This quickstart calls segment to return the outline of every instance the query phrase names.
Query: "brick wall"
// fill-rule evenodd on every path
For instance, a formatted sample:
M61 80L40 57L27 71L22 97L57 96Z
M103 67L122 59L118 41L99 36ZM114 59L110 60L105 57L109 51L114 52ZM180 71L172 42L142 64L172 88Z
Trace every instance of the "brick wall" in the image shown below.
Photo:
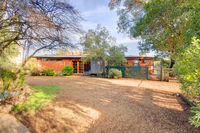
M139 65L142 66L149 66L149 73L152 73L151 69L151 65L153 61L153 59L151 58L126 58L128 65L132 66L133 64L133 60L139 60ZM148 60L149 61L145 63L144 60Z
M42 58L37 58L38 63L37 65L39 69L46 69L44 68L49 69L54 69L56 71L61 72L63 67L67 65L69 65L73 66L73 62L71 61L79 61L82 59L78 58L71 58L63 59L60 61L43 61ZM48 59L50 59L49 57Z

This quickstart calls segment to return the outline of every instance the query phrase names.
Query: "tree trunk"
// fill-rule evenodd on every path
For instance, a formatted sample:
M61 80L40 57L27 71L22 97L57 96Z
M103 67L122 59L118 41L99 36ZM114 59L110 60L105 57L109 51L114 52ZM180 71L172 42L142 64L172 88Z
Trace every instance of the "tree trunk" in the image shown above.
M171 59L170 69L171 67L172 69L175 63L175 60Z
M20 79L20 75L27 62L32 58L30 57L25 60L24 61L21 66L17 71L15 76L16 76L14 81L13 84L12 88L15 89L17 89L19 80L20 80L19 77Z
M105 61L103 59L103 76L105 73Z

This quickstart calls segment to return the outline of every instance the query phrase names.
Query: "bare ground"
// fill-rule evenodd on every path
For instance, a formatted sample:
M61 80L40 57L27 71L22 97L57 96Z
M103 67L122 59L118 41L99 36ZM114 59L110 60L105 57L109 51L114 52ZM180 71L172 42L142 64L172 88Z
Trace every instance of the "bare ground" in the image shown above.
M85 77L29 77L28 84L32 86L51 85L60 85L64 87L56 93L59 95L50 103L46 106L38 110L35 115L24 116L21 120L30 130L31 132L44 133L42 132L55 133L61 133L65 132L72 133L79 133L83 132L94 133L185 133L200 132L198 129L192 127L188 122L188 118L190 115L187 109L188 107L178 98L172 94L181 91L179 89L180 85L176 83L171 83L155 81L151 81L127 79L118 80L104 79Z

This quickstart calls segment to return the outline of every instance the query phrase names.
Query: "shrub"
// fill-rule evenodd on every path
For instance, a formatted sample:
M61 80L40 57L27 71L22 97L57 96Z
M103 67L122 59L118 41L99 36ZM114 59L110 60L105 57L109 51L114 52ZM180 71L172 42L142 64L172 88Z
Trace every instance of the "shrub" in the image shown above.
M97 73L97 77L103 77L105 75L102 73Z
M193 125L198 128L199 126L200 128L200 105L196 107L192 107L191 109L193 110L191 112L195 115L191 117L190 116L190 121L189 122Z
M54 76L58 75L58 72L52 69L45 69L42 71L42 75L49 76Z
M114 78L115 79L123 77L122 76L122 72L120 70L116 69L110 69L108 75L109 78Z
M5 90L10 91L11 88L13 84L14 80L16 80L16 72L13 72L9 70L1 70L0 73L2 82L2 86L3 88L2 92L3 92L7 91ZM19 78L17 83L17 87L22 87L24 84L25 80L25 76L27 73L26 71L22 71L19 75Z
M62 75L68 76L73 74L74 68L72 66L68 65L66 67L65 65L62 69Z
M22 87L24 84L26 80L25 81L25 76L29 73L25 71L22 71L20 74L18 84L17 82L17 87Z
M31 76L40 76L42 73L42 71L36 68L35 68L31 70Z
M182 84L183 85L182 88L190 97L194 99L195 98L199 99L198 98L200 95L199 87L200 87L200 50L200 42L199 38L198 40L195 39L194 41L188 48L183 50L179 56L177 61L175 65L176 71L178 75L179 79L179 80Z
M200 91L200 51L200 40L198 39L194 39L193 43L186 48L187 49L182 50L175 65L176 71L178 75L180 83L182 84L182 89L189 95L191 100L196 102L199 103ZM194 125L198 127L200 126L200 110L199 106L198 108L193 107L191 112L194 113L194 116L190 118L190 122Z
M15 73L9 70L1 70L0 73L2 82L3 92L6 90L10 90L12 86L12 84L15 79Z

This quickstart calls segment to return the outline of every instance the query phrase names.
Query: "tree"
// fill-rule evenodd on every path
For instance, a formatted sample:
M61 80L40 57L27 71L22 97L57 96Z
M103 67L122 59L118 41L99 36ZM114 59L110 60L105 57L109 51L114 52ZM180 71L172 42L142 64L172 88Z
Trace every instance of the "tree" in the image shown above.
M17 65L12 61L12 58L18 55L19 53L18 48L19 46L14 42L12 42L10 46L11 47L9 47L5 49L1 52L0 61L0 68L14 68L12 67ZM11 33L8 32L3 34L0 33L0 41L6 40L8 38L12 38ZM1 48L1 46L3 47L4 45L0 45Z
M12 69L12 68L16 67L17 64L14 63L13 58L14 58L19 55L18 46L19 45L13 45L3 51L2 55L0 57L0 68Z
M104 27L102 27L99 25L98 24L95 30L90 29L82 38L81 36L80 42L83 47L84 52L87 54L85 61L90 61L88 60L94 59L106 61L107 59L107 52L109 49L110 45L113 45L115 42L115 38L109 35L109 31Z
M54 49L62 47L68 47L73 46L70 39L74 34L81 32L79 25L81 18L77 10L74 9L71 5L65 2L54 0L4 0L1 9L1 14L3 14L0 20L0 24L2 24L0 29L2 34L6 32L16 33L13 39L9 37L10 42L21 43L24 47L27 57L31 57L37 52L43 49ZM8 47L8 40L4 39L0 44L2 44ZM1 47L0 53L7 47ZM7 28L11 28L11 30L6 30Z
M127 32L133 37L141 37L142 41L140 42L139 47L141 51L145 51L154 50L163 55L169 55L172 59L176 59L176 56L186 47L191 44L192 39L193 35L199 37L200 28L199 24L200 20L198 15L200 12L199 8L200 1L190 0L132 0L134 1L126 0L111 0L110 5L111 9L118 7L123 2L124 8L119 8L118 13L120 17L118 24L121 31Z
M182 89L190 96L192 100L197 100L199 104L200 86L200 66L199 62L200 58L200 39L193 39L193 37L200 38L200 20L199 16L200 12L200 1L194 0L130 0L112 0L110 3L111 10L113 8L120 7L121 3L125 3L123 8L119 8L118 13L120 17L118 24L121 31L127 32L133 37L141 37L142 41L141 41L139 46L142 51L149 50L156 50L156 51L169 56L173 59L171 65L172 68L173 64L173 60L177 60L175 66L179 79L182 84ZM198 107L193 107L192 111L195 115L190 118L190 122L198 128L200 125L200 107L198 103ZM141 10L141 14L139 16L136 12Z
M12 14L8 7L7 3L11 1L6 0L2 0L1 2L0 0L0 57L3 53L3 51L11 45L17 44L16 43L18 36L17 26L18 27L19 27L18 24L19 24L18 20L18 16Z
M19 74L27 62L33 56L39 51L43 49L47 49L48 50L60 48L73 47L74 45L72 44L70 39L74 34L81 33L81 30L79 24L82 18L80 16L78 11L68 3L63 1L53 0L3 0L0 4L0 35L7 34L10 36L0 40L0 56L5 49L13 45L13 43L18 44L22 44L24 48L25 52L25 59L20 68L17 72L18 73L16 77L19 77Z
M83 55L83 52L81 50L77 49L59 49L57 50L56 51L56 55Z
M104 66L105 66L105 62L108 61L108 63L113 64L118 64L123 62L125 58L124 57L124 52L128 51L127 50L127 48L122 45L118 46L115 46L115 38L109 35L109 31L104 27L102 27L99 25L98 24L95 30L88 30L88 31L80 40L81 43L83 47L85 54L87 55L85 59L84 57L85 62L92 60L92 59L101 60L104 62Z
M127 47L123 46L124 45L120 45L118 46L111 46L108 51L108 60L107 60L109 65L114 65L121 64L126 61L125 54L126 51L127 53Z
M148 55L144 52L139 52L139 56L146 56Z

